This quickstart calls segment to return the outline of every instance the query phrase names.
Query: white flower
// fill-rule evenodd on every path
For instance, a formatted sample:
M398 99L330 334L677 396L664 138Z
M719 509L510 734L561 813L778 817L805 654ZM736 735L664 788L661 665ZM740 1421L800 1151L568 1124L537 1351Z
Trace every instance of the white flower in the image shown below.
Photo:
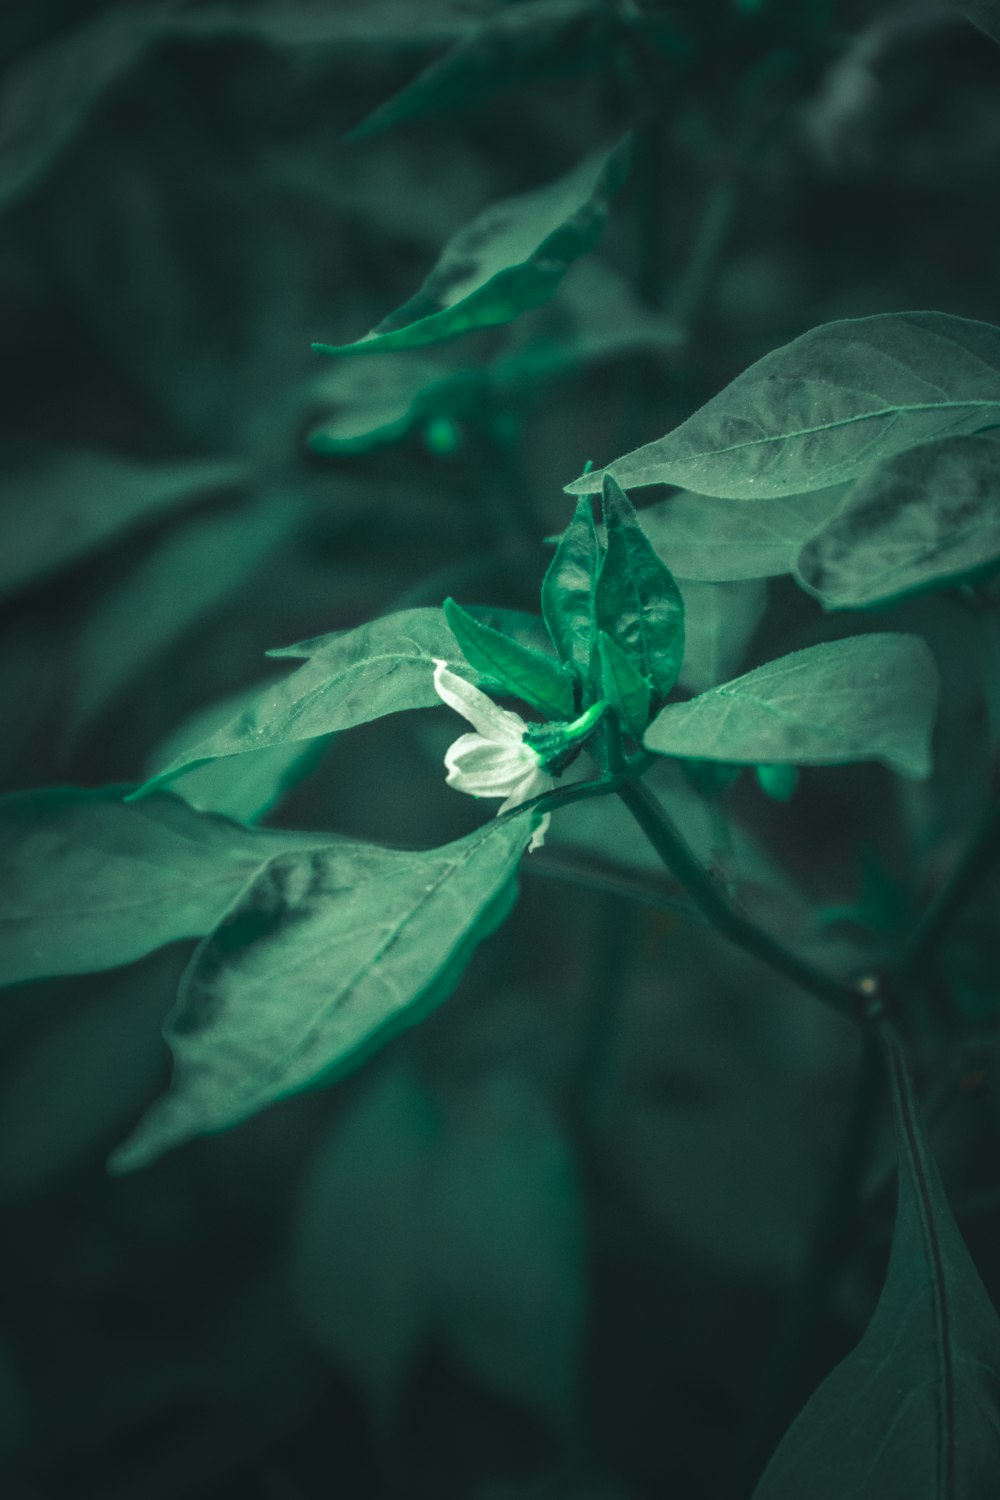
M461 735L449 748L445 756L448 785L474 796L505 798L497 812L502 813L552 788L554 779L543 770L537 753L523 738L529 726L516 714L500 708L483 693L450 670L444 660L435 659L434 686L440 698L472 724L476 732ZM533 830L528 852L542 845L551 818L545 813Z

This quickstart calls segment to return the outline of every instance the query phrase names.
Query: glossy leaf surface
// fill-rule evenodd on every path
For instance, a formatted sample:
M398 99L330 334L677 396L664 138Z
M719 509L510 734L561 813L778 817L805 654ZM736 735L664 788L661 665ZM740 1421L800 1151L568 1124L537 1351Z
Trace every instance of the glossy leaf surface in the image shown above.
M530 811L492 821L460 841L423 853L350 842L277 858L244 890L213 933L196 950L166 1031L176 1063L172 1086L112 1157L113 1170L132 1171L193 1136L230 1127L279 1099L305 1089L382 1034L418 1019L420 1001L439 1001L455 982L475 943L510 910L511 878L530 837Z
M568 670L552 658L475 618L449 598L444 605L445 617L469 665L481 676L494 680L504 691L522 699L553 719L573 718L574 712L574 678Z
M774 763L828 765L875 760L906 776L922 778L931 774L930 743L937 701L938 674L929 648L915 635L875 633L823 643L794 652L685 702L667 705L646 731L646 748L660 754L745 764Z
M662 696L666 696L678 680L684 653L684 608L682 596L671 573L645 536L632 505L612 477L604 481L603 500L607 545L594 591L594 607L597 624L635 659L636 666Z
M940 436L983 428L1000 420L1000 328L937 311L883 314L821 325L759 360L669 434L566 486L570 493L593 493L606 472L627 488L659 483L676 484L702 494L741 500L777 498L824 488L862 476L883 459Z
M589 675L596 634L594 615L594 588L601 561L601 554L589 499L585 497L580 500L570 522L560 538L554 555L542 583L541 596L542 611L550 635L562 660L574 666L585 682Z

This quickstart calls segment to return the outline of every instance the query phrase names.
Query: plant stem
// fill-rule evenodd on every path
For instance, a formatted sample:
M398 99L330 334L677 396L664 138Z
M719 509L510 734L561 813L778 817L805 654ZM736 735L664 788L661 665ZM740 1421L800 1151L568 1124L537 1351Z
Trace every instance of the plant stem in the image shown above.
M626 867L610 864L596 864L590 859L573 858L569 850L556 852L546 849L545 853L537 852L522 868L527 875L560 880L700 923L705 921L704 915L687 901L664 893L657 879Z
M712 925L731 942L849 1018L860 1022L863 1010L858 992L847 983L825 973L787 948L739 910L730 896L703 866L652 792L642 783L626 780L617 787L617 792L659 855Z

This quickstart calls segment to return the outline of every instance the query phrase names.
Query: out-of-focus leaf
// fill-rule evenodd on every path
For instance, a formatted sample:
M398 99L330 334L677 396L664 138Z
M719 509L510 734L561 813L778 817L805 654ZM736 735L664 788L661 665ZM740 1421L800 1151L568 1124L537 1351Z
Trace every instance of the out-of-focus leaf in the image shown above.
M866 608L927 590L946 587L962 576L996 564L1000 557L1000 444L989 436L964 435L939 439L888 459L853 487L840 510L800 549L795 579L831 609Z
M368 135L402 121L482 102L500 92L536 79L564 75L591 64L607 67L609 47L613 47L617 16L602 0L535 0L502 8L489 16L442 57L433 62L397 94L374 110L350 133L354 137Z
M434 1175L428 1221L430 1271L436 1295L433 1329L451 1348L462 1364L495 1390L537 1411L564 1432L574 1419L587 1297L587 1253L582 1189L568 1139L547 1103L527 1078L511 1071L493 1074L465 1100L441 1144Z
M933 656L920 637L896 633L876 633L822 643L794 652L685 702L666 705L643 737L646 748L659 754L729 762L736 764L783 763L826 765L875 760L908 777L923 778L931 774L930 743L937 701L938 675Z
M937 311L886 314L822 324L756 362L671 433L565 486L569 493L594 493L607 472L626 488L658 483L675 484L702 494L742 500L777 498L824 488L860 477L883 459L939 436L986 427L1000 420L1000 328Z
M677 578L709 582L727 582L776 576L792 571L797 553L805 539L836 512L848 489L846 485L785 498L761 500L753 505L683 491L640 511L641 525L655 548Z
M140 789L140 796L196 765L223 757L248 753L330 734L393 712L439 704L433 684L433 660L443 658L450 666L468 670L441 609L420 608L398 612L359 627L270 652L270 656L304 657L307 663L291 676L252 695L241 712L207 738L178 753L174 760Z
M313 344L319 352L336 355L366 353L409 348L449 339L470 330L509 322L529 307L537 306L552 295L569 265L593 246L606 220L612 196L624 180L629 146L627 138L608 153L593 153L557 181L491 205L453 237L419 292L361 339L348 345Z
M750 641L763 615L767 602L767 587L764 579L745 579L726 583L711 583L682 580L680 586L685 608L685 642L684 659L679 681L689 691L700 693L725 681L743 665Z
M445 617L468 663L480 676L494 680L503 690L530 704L554 719L568 719L574 716L574 678L569 670L553 658L528 646L475 618L449 598L444 605Z
M316 453L360 453L404 435L416 422L452 406L447 395L464 385L463 377L439 361L403 353L369 361L339 363L327 368L311 389L310 395L330 409L310 430L309 447Z
M245 823L255 823L277 805L284 793L309 771L323 747L319 740L292 741L239 755L208 761L176 775L171 782L171 791L199 811L214 812ZM199 711L157 746L149 766L150 780L185 752L186 747L198 743L235 718L267 690L258 684Z
M403 1065L374 1068L346 1110L335 1121L309 1165L298 1193L292 1228L291 1280L297 1306L305 1330L315 1343L358 1380L380 1431L386 1429L405 1375L425 1333L428 1316L425 1273L427 1206L432 1154L441 1125L419 1079Z
M199 814L178 798L162 793L138 805L122 802L124 787L94 790L60 788L14 793L0 799L0 984L46 976L90 972L129 963L165 944L210 932L242 890L273 857L293 849L314 847L319 840L303 834L248 829L221 817Z
M133 676L207 614L227 603L230 595L240 588L288 533L299 517L296 507L286 501L268 502L198 517L173 531L94 607L77 644L72 727L77 731L95 719Z
M677 681L683 659L685 634L683 598L671 573L645 536L633 507L615 481L609 476L603 486L603 503L607 545L594 588L594 614L596 622L623 650L633 656L639 672L653 684L658 694L665 698Z
M155 463L136 461L117 454L10 443L0 453L0 480L4 493L0 509L0 596L33 582L74 561L126 529L166 511L244 482L247 475L236 462L225 460L186 460Z
M338 0L334 6L323 0L211 0L207 3L182 12L171 21L170 34L209 40L244 37L260 40L280 48L351 46L377 50L448 45L465 35L469 27L489 12L493 0L423 0L419 7L408 0Z
M532 812L524 810L494 821L457 842L422 853L349 842L276 859L239 897L213 934L197 948L166 1031L176 1062L172 1085L110 1159L113 1171L133 1171L190 1138L237 1124L277 1100L304 1089L389 1033L420 1018L423 1004L443 1001L475 945L509 912L511 877L531 835Z
M996 0L946 0L951 7L969 20L996 43L1000 44L1000 3Z
M905 1059L896 1038L884 1038L890 1072L898 1165L898 1198L889 1267L876 1310L858 1346L829 1375L785 1435L754 1492L754 1500L845 1500L992 1500L1000 1467L1000 1324L952 1214L924 1133Z

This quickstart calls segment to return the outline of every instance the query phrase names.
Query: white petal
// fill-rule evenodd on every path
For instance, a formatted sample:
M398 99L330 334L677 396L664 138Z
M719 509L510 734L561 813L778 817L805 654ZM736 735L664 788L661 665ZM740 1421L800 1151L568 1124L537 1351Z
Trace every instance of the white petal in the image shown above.
M450 670L443 659L435 659L434 686L440 698L468 721L485 739L504 744L519 744L527 726L519 716L499 707L483 693Z
M540 819L534 829L529 843L527 852L531 853L534 849L543 846L545 836L551 821L551 815L545 812Z
M536 764L531 770L524 774L517 784L510 787L508 796L498 811L498 815L554 787L553 778L547 774Z
M467 734L459 737L449 748L445 756L448 784L475 796L504 797L531 778L539 768L535 753L520 742L516 744L499 744L478 734Z

